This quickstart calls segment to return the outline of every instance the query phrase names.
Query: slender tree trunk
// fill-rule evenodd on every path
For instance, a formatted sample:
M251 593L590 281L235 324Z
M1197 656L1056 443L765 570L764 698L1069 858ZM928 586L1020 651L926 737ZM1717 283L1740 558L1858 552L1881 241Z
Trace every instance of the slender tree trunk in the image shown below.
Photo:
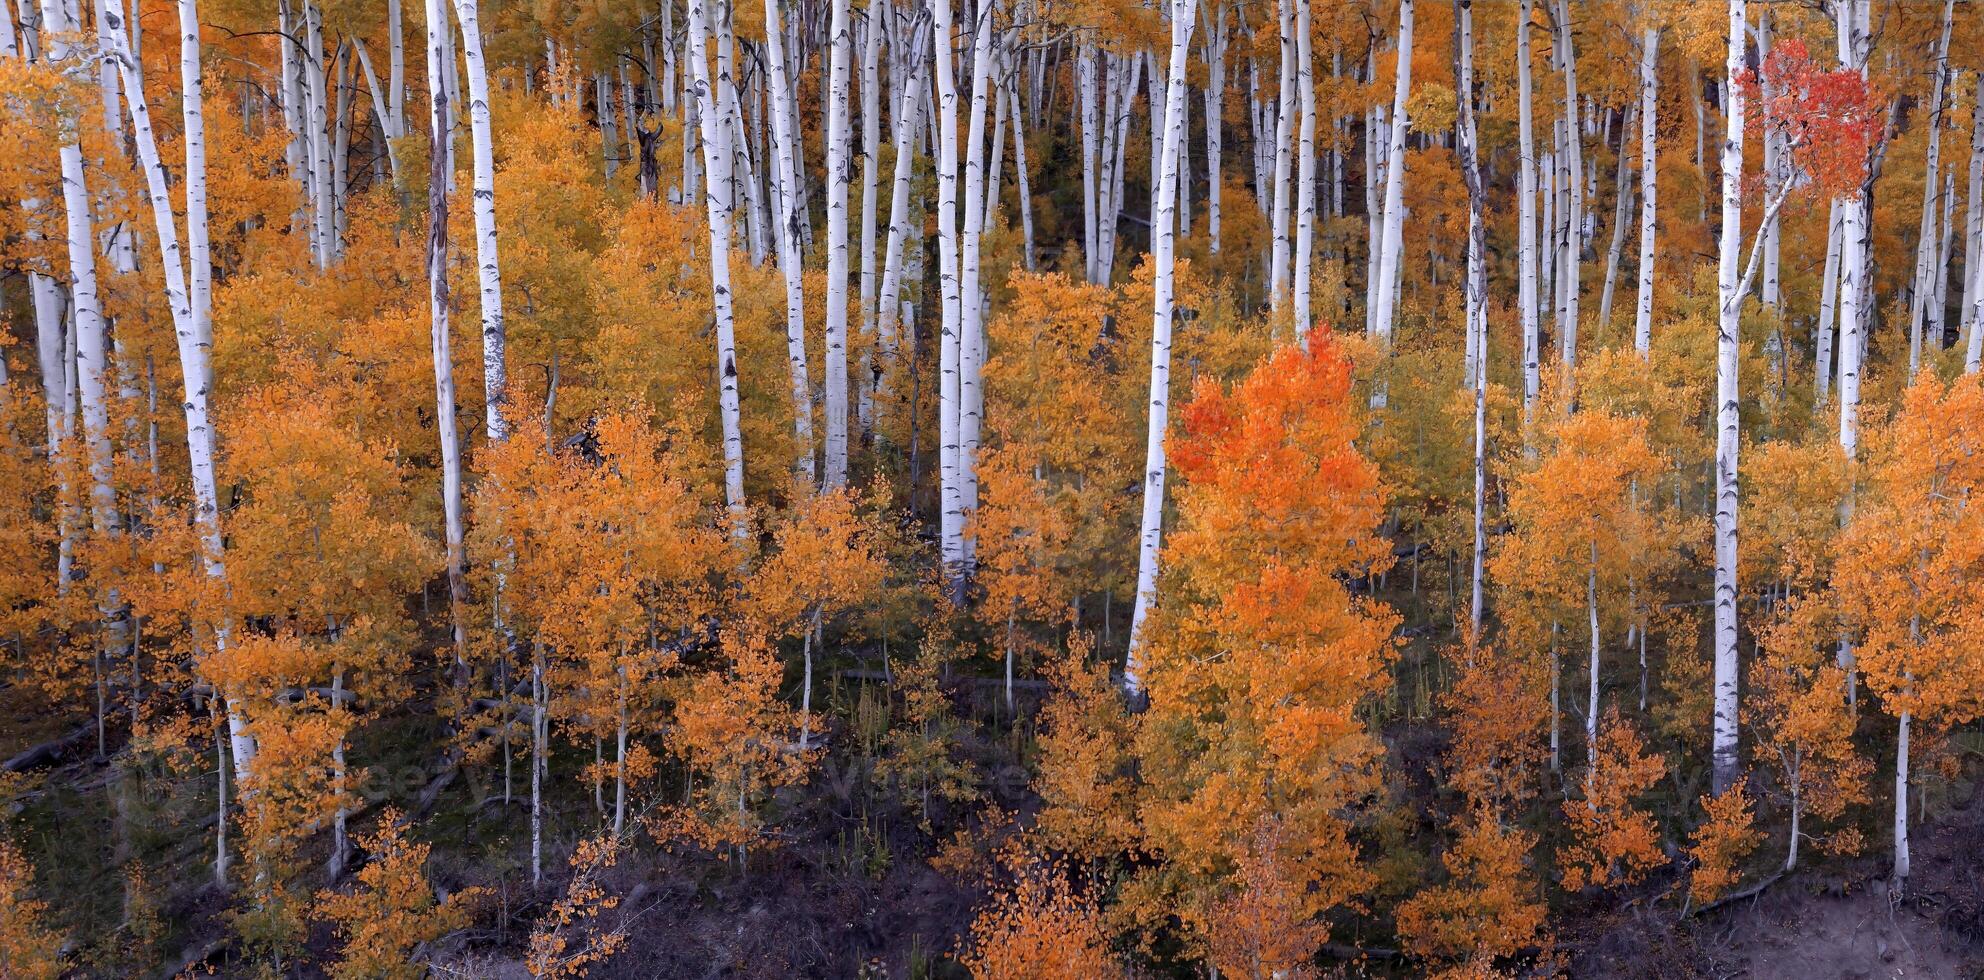
M477 239L477 260L483 355L486 439L498 444L507 438L508 422L504 415L507 404L506 338L497 236L489 91L478 12L478 0L452 0L460 26L467 79L472 142L474 215Z
M1933 291L1931 277L1938 252L1939 229L1937 221L1940 163L1940 144L1944 118L1948 68L1948 49L1952 23L1954 0L1945 0L1939 37L1933 55L1931 102L1928 108L1922 207L1919 222L1915 270L1911 285L1909 333L1909 373L1912 378L1920 369L1923 344L1923 329Z
M1660 27L1654 26L1646 29L1642 38L1639 67L1640 95L1640 229L1637 300L1634 339L1636 351L1645 359L1650 350L1656 251L1658 178L1657 169L1657 70Z
M1521 0L1517 24L1517 44L1519 136L1518 234L1519 238L1519 311L1523 334L1523 403L1525 420L1529 418L1540 389L1539 365L1540 353L1540 336L1538 278L1540 274L1536 225L1537 172L1533 133L1533 76L1531 62L1530 32L1533 22L1533 0Z
M960 428L961 414L960 373L964 346L959 275L957 94L953 66L953 27L950 0L935 0L933 23L938 157L936 169L938 206L938 247L941 308L941 334L939 414L940 426L940 551L947 591L954 603L962 603L965 568Z
M458 695L465 696L469 679L465 611L467 598L462 516L462 473L450 337L451 300L447 272L448 250L448 186L450 177L447 153L430 153L429 195L429 230L426 253L431 327L431 350L436 388L436 418L442 462L445 545L451 628L455 655L454 680ZM430 92L430 146L441 147L447 142L451 116L444 77L448 48L448 13L441 0L426 0L427 51Z
M1717 374L1717 418L1714 615L1714 713L1712 759L1712 789L1718 796L1734 785L1741 769L1738 748L1737 554L1738 454L1740 435L1738 372L1742 295L1738 279L1742 208L1742 143L1746 100L1741 87L1733 84L1744 69L1746 0L1729 0L1726 78L1731 82L1726 100L1726 126L1722 152L1722 218L1719 242L1719 311Z
M1296 71L1301 114L1300 119L1297 170L1297 224L1293 274L1293 305L1296 337L1305 345L1312 324L1311 301L1311 282L1312 258L1317 220L1315 199L1316 125L1316 95L1314 79L1310 4L1304 0L1294 0L1296 36Z
M1219 254L1221 247L1221 204L1223 175L1222 152L1222 129L1225 87L1225 62L1227 31L1227 12L1224 5L1216 3L1209 18L1205 56L1208 78L1204 99L1205 137L1208 183L1207 199L1208 245L1210 253Z
M1869 318L1865 308L1867 297L1860 288L1871 260L1868 247L1870 239L1864 196L1841 199L1842 216L1839 350L1840 444L1849 462L1857 458L1859 436L1860 366L1863 353L1863 334ZM1835 9L1842 66L1866 74L1863 49L1868 0L1840 0Z
M961 575L954 583L954 598L963 599L963 586L972 572L975 559L975 537L968 532L970 515L976 512L978 501L977 457L980 445L983 411L982 368L986 352L983 324L985 293L982 283L981 244L990 202L986 199L985 148L991 65L995 60L992 0L979 0L972 30L973 47L971 105L963 165L964 233L960 243L958 451L957 472L961 513ZM1121 162L1118 158L1119 186Z
M881 136L880 118L879 59L886 18L885 0L870 0L862 48L861 82L862 190L861 194L859 303L863 341L860 367L855 382L858 391L857 416L864 440L872 440L874 416L874 373L877 320L876 300L878 279L876 264L878 171Z
M1598 323L1602 329L1610 326L1613 302L1633 194L1629 178L1626 130L1630 128L1636 110L1628 110L1626 124L1621 127L1615 182L1615 212L1612 223L1612 237L1607 253L1606 271L1602 289Z
M1270 269L1270 300L1273 308L1278 311L1289 294L1291 269L1290 219L1292 202L1289 193L1297 116L1298 59L1294 7L1294 0L1278 0L1280 39L1280 85L1276 113L1276 135L1272 191L1273 199L1273 239Z
M1896 749L1896 771L1894 779L1893 850L1893 891L1898 897L1902 885L1910 875L1909 815L1910 743L1913 713L1904 709L1899 716Z
M1474 408L1473 468L1474 482L1473 544L1471 570L1469 649L1479 642L1483 618L1483 574L1486 549L1485 526L1485 459L1487 351L1484 192L1479 163L1479 136L1474 109L1472 0L1455 0L1458 57L1457 72L1458 121L1457 138L1462 176L1468 192L1469 207L1466 306L1466 329L1473 338L1469 382L1473 390Z
M708 46L711 29L704 0L688 0L688 43L700 130L704 168L708 174L704 197L709 227L710 259L725 480L725 496L732 536L741 544L748 532L745 515L738 373L735 354L733 300L729 268L734 204L731 113L718 102L733 90L727 77L711 79Z
M812 429L812 403L805 340L805 318L801 245L796 212L800 196L797 188L801 177L798 165L799 149L794 143L793 106L778 0L765 0L768 83L766 96L771 105L773 154L775 163L778 241L780 250L779 265L785 288L787 353L797 453L796 468L810 486L817 480Z
M1402 252L1402 231L1404 220L1403 193L1405 181L1405 143L1407 130L1413 36L1413 0L1400 0L1397 66L1386 163L1384 221L1377 313L1375 317L1375 333L1381 345L1388 347L1392 340ZM1374 396L1375 405L1382 407L1385 397L1382 385Z
M1984 262L1984 220L1984 112L1973 111L1973 122L1966 202L1966 231L1964 239L1965 271L1962 299L1959 309L1961 336L1967 351L1970 336L1974 333L1974 305L1977 289L1977 270ZM1979 73L1972 106L1984 104L1984 73Z
M852 50L850 0L831 0L830 59L825 155L826 169L827 266L824 377L824 486L831 489L845 485L847 479L849 442L847 354L848 314L848 193L850 133L849 77Z
M1156 598L1156 588L1166 474L1165 437L1167 432L1174 279L1174 216L1178 169L1184 151L1189 43L1194 21L1194 0L1170 0L1171 43L1163 125L1163 147L1158 192L1158 211L1153 217L1154 297L1150 395L1140 539L1137 594L1124 673L1124 688L1133 699L1142 695L1141 629Z
M1816 327L1814 381L1815 387L1814 410L1823 410L1829 400L1831 387L1837 301L1842 251L1844 204L1836 198L1830 201L1826 253L1821 282L1821 297Z
M902 64L903 84L896 89L892 120L895 157L888 231L878 309L877 341L881 349L875 377L876 400L886 407L891 402L890 387L897 364L897 348L901 331L900 299L906 240L910 233L909 202L914 191L912 181L918 126L924 115L920 111L927 29L918 18L905 38L898 59Z
M1563 222L1562 255L1559 288L1561 292L1560 357L1567 381L1575 376L1580 315L1579 309L1584 208L1584 168L1582 152L1582 131L1578 118L1579 107L1575 50L1573 42L1569 0L1558 0L1558 38L1564 85L1564 113L1566 213Z

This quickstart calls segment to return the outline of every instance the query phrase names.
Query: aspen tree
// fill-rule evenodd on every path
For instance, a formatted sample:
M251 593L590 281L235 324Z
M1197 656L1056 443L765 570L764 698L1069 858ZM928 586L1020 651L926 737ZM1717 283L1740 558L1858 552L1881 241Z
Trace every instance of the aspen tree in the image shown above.
M776 164L773 172L776 182L774 197L781 211L775 215L780 253L778 263L785 286L787 353L797 453L796 470L811 484L817 477L812 431L812 404L805 338L803 272L796 210L799 206L799 149L795 146L791 85L787 77L783 29L778 7L781 0L765 0L767 97L771 110L771 141Z
M1945 0L1938 39L1932 53L1932 88L1925 125L1927 129L1922 203L1909 310L1909 373L1911 377L1920 370L1923 345L1923 328L1934 293L1931 276L1940 274L1943 267L1935 264L1939 254L1939 228L1937 217L1941 184L1939 180L1941 132L1944 127L1946 107L1945 92L1948 85L1948 55L1954 0Z
M1517 24L1517 46L1519 134L1518 230L1519 244L1519 307L1523 339L1523 403L1525 419L1529 418L1539 392L1540 325L1538 284L1539 268L1536 235L1537 166L1534 152L1530 31L1533 23L1533 0L1521 0Z
M1569 0L1557 0L1556 16L1558 57L1562 64L1564 90L1562 118L1565 154L1563 158L1566 209L1561 223L1564 233L1559 243L1561 259L1557 287L1560 291L1559 307L1561 312L1559 327L1560 359L1567 379L1573 377L1576 369L1579 322L1580 273L1584 212L1584 175L1580 105L1578 97L1576 53L1573 40Z
M965 345L960 290L958 215L959 201L957 107L950 0L935 0L933 24L938 156L936 164L941 335L939 417L940 469L940 553L952 602L962 603L966 560L963 540L965 503L962 494L961 377Z
M1465 328L1469 333L1474 357L1466 380L1473 393L1473 540L1470 593L1470 642L1478 642L1483 620L1483 573L1487 547L1485 531L1487 338L1486 321L1486 235L1483 215L1485 194L1479 164L1479 135L1475 118L1474 95L1472 0L1455 0L1457 42L1456 89L1458 105L1456 140L1469 206L1465 291Z
M708 45L712 30L705 0L688 0L687 33L692 80L701 138L703 167L709 173L703 192L709 227L710 261L716 349L716 364L723 443L725 496L732 536L741 543L747 534L743 479L743 456L731 278L729 266L734 205L732 142L733 129L729 122L730 79L724 75L712 81ZM719 28L727 38L728 28Z
M430 92L430 165L428 195L429 225L426 248L432 362L435 381L436 423L440 442L448 596L455 661L453 683L461 694L468 684L467 641L464 605L467 600L462 514L462 472L460 439L455 412L455 393L450 336L451 300L447 273L449 204L449 154L440 149L448 142L451 113L443 72L448 58L448 13L441 0L426 0L427 63Z
M828 490L846 485L848 465L849 419L847 361L848 323L848 197L850 134L849 74L852 52L850 0L832 0L828 42L830 55L825 155L826 171L827 264L823 412L824 435L823 484ZM967 301L976 304L975 295Z
M478 0L451 0L462 33L471 126L479 302L481 307L486 439L495 443L507 438L508 422L504 415L508 400L505 326L495 210L494 153L490 118L489 91L478 10Z
M1273 202L1273 249L1270 264L1269 292L1271 305L1278 310L1287 297L1290 281L1290 223L1292 202L1288 193L1297 119L1298 54L1296 50L1294 0L1277 0L1280 35L1280 92L1275 114L1276 130L1272 192Z
M1156 603L1166 474L1165 441L1168 433L1171 347L1174 316L1175 252L1173 208L1176 204L1178 169L1186 140L1184 110L1187 94L1186 74L1190 39L1195 19L1194 0L1170 0L1171 39L1163 132L1163 154L1153 226L1153 327L1146 449L1136 598L1124 671L1124 688L1132 698L1142 696L1140 640L1152 606Z
M1738 743L1738 624L1737 617L1738 451L1740 443L1739 367L1740 317L1743 295L1738 279L1742 228L1742 182L1745 94L1736 82L1745 67L1746 0L1729 0L1724 141L1721 156L1722 186L1722 216L1718 247L1717 437L1715 462L1714 697L1712 789L1718 797L1736 784L1740 766Z
M876 261L878 168L881 145L879 67L880 51L887 21L885 0L870 0L864 27L861 72L862 189L861 193L859 306L863 342L859 374L854 381L858 393L857 416L865 440L873 436L874 363L877 324L876 307L877 276Z
M1393 338L1395 307L1403 245L1405 162L1405 143L1407 127L1407 104L1409 100L1413 35L1413 0L1401 0L1399 7L1399 28L1397 44L1397 66L1389 136L1386 151L1383 226L1382 240L1373 244L1380 249L1379 282L1374 319L1376 336L1380 344L1388 346ZM1381 386L1373 397L1375 406L1383 407L1384 393Z
M1650 23L1643 31L1639 55L1640 185L1638 284L1634 336L1635 349L1644 359L1650 353L1656 251L1658 183L1657 160L1658 47L1661 31L1659 23ZM1641 16L1654 17L1653 11L1645 10Z
M1316 96L1313 69L1310 4L1303 0L1295 0L1297 75L1301 111L1299 131L1296 199L1297 225L1294 256L1293 305L1296 337L1305 341L1312 324L1310 307L1312 254L1317 222L1315 195Z

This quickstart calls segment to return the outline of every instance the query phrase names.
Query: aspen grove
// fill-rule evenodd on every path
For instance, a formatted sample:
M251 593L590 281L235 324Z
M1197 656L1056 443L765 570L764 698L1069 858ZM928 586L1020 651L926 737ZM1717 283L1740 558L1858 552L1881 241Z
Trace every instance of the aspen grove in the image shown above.
M0 977L1398 977L1970 975L1984 966L1984 732L1984 157L1984 8L1939 0L0 0Z

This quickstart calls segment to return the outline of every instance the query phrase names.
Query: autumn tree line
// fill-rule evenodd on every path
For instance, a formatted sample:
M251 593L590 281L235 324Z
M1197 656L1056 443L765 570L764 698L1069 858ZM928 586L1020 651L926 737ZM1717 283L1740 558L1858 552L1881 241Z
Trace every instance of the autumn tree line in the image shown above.
M581 5L478 0L23 0L0 8L0 690L10 751L0 788L0 976L209 967L230 975L457 976L505 959L540 977L600 974L668 909L623 907L626 864L667 860L744 880L826 820L821 773L861 761L910 837L893 845L977 896L938 967L979 977L1294 976L1349 954L1455 978L1551 973L1579 954L1578 919L1642 902L1691 916L1820 863L1876 852L1904 894L1911 833L1959 777L1984 690L1984 476L1984 19L1956 2L1734 0L1080 0L609 0ZM484 820L506 829L501 847L451 853L454 828ZM104 830L86 861L64 847L65 805ZM1002 794L984 760L1002 744L1024 765L1024 787Z

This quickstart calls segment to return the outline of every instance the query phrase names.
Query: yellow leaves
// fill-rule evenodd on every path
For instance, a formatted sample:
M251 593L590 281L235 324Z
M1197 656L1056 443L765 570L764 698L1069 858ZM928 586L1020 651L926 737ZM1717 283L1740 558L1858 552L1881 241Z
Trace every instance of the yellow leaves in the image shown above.
M1451 878L1448 883L1425 889L1401 905L1397 914L1399 934L1413 956L1432 961L1462 961L1485 967L1498 957L1511 955L1532 943L1544 927L1548 914L1528 859L1536 844L1536 835L1503 824L1492 807L1476 805L1467 817L1456 820L1461 835L1441 858Z
M812 614L832 615L854 605L878 587L887 570L879 549L884 539L877 508L861 514L861 499L854 490L844 489L804 495L776 517L771 529L773 551L758 564L746 588L746 602L754 615L783 635Z
M1926 373L1907 393L1901 412L1879 437L1869 470L1870 493L1854 501L1853 521L1843 534L1835 584L1841 616L1858 637L1856 655L1870 685L1882 694L1890 709L1960 723L1984 708L1984 509L1971 503L1984 489L1984 389L1972 374L1945 385Z
M1575 839L1559 853L1565 890L1577 891L1589 886L1612 887L1631 884L1663 861L1658 830L1651 815L1633 803L1666 773L1662 756L1645 754L1644 740L1629 720L1621 718L1616 706L1610 706L1599 728L1596 756L1584 778L1585 798L1565 802L1562 812Z
M406 839L403 814L389 806L381 814L376 832L358 837L359 846L371 856L355 875L355 888L345 893L325 891L318 893L316 916L337 924L344 945L341 958L328 969L333 980L415 980L426 975L428 967L410 960L414 948L467 925L472 907L486 895L486 888L461 889L440 902L427 880L424 869L431 846Z
M622 842L609 837L580 840L570 859L573 875L564 894L535 923L523 965L533 978L575 978L587 976L593 966L609 958L626 944L627 919L623 915L615 926L607 926L605 920L620 905L620 898L608 892L600 879L617 861Z
M1380 749L1356 709L1385 688L1395 617L1386 607L1351 597L1342 579L1389 563L1390 549L1377 534L1384 504L1374 467L1358 453L1348 365L1327 335L1317 335L1313 354L1283 347L1229 394L1202 381L1171 447L1182 483L1177 492L1178 525L1167 543L1160 605L1146 625L1145 674L1151 703L1137 734L1146 847L1159 851L1180 875L1220 875L1240 859L1244 838L1265 820L1281 827L1280 860L1314 912L1345 901L1369 882L1346 838L1346 821L1376 790Z
M794 749L799 726L797 714L778 697L783 668L762 630L748 624L722 637L727 663L680 683L668 747L691 771L691 803L664 813L654 824L658 837L687 839L711 848L744 846L764 839L764 822L754 807L775 790L804 781L814 754Z
M1531 800L1538 791L1536 777L1546 752L1542 737L1547 718L1547 676L1538 658L1521 656L1490 647L1477 650L1461 665L1452 687L1439 698L1448 715L1452 739L1444 765L1447 782L1466 796L1472 805L1511 808Z
M1088 663L1089 644L1078 633L1074 643L1048 666L1051 692L1041 710L1040 760L1033 788L1043 801L1034 825L1044 840L1059 851L1094 861L1131 850L1138 838L1130 747L1136 723L1109 677L1107 665Z
M12 842L0 838L0 975L17 980L55 980L65 972L60 955L61 938L46 926L47 905L31 896L35 869Z
M1298 869L1283 866L1283 830L1270 821L1263 821L1252 833L1250 842L1241 854L1231 893L1214 901L1194 923L1204 935L1209 958L1218 969L1236 976L1267 977L1312 977L1309 964L1328 936L1327 926L1312 919L1312 908Z
M1689 897L1697 904L1706 904L1718 898L1741 878L1740 862L1758 846L1761 834L1754 828L1754 816L1746 786L1748 780L1742 779L1719 796L1703 796L1704 821L1693 833L1694 842L1689 852L1695 866L1690 878Z
M994 885L991 897L980 906L973 921L969 943L960 959L976 980L1089 980L1121 974L1122 969L1109 950L1109 939L1097 901L1088 889L1078 890L1070 883L1068 867L1033 852L1022 838L1002 848L999 862L1011 879Z

